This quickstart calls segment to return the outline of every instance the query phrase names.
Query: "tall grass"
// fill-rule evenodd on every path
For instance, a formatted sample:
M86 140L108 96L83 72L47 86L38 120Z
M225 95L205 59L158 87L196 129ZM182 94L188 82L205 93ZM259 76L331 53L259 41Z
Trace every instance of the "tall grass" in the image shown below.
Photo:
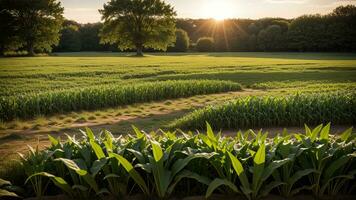
M17 118L30 118L39 115L46 115L73 111L86 110L90 110L111 107L121 105L126 105L135 103L191 96L196 95L231 91L242 90L239 84L227 81L188 80L186 81L172 81L152 82L120 86L104 86L48 92L44 93L28 94L20 96L4 97L0 98L0 119L5 121Z
M267 138L267 133L248 131L244 133L240 132L234 137L226 137L214 133L208 124L206 133L193 134L189 132L178 135L174 132L162 132L158 135L154 132L147 134L134 128L136 134L117 138L107 131L103 131L97 136L88 128L81 139L68 136L66 141L49 137L52 145L44 151L31 149L29 155L22 157L22 178L28 193L20 195L27 197L36 195L39 199L43 195L60 193L65 194L72 199L124 199L127 195L144 194L147 199L168 199L173 196L205 195L208 199L213 193L232 194L239 195L251 200L260 199L272 193L280 196L289 197L299 194L309 194L320 199L325 196L334 197L346 194L355 194L356 155L355 136L350 128L339 136L330 134L330 123L325 126L320 125L313 129L306 126L305 134L290 134L286 131L281 135L271 138Z
M281 126L300 126L305 123L313 125L328 122L335 124L350 124L352 125L356 123L356 93L350 94L308 94L310 95L301 94L284 97L254 97L240 98L222 105L214 106L210 106L193 112L175 121L171 125L172 127L187 128L204 128L207 120L215 127L226 128L266 127Z

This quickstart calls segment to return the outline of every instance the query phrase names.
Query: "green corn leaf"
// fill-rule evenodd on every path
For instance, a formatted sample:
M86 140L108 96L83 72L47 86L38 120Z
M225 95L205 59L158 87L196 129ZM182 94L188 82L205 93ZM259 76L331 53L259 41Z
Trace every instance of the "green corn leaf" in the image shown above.
M342 133L340 137L342 141L347 141L350 137L352 133L353 128L352 127L348 129Z
M86 169L87 171L84 160L78 159L76 161L68 159L60 158L54 160L59 161L60 161L64 163L69 169L71 169L77 173L78 175L83 176L87 175L88 171L87 173Z
M324 140L328 140L329 139L329 135L331 123L328 123L327 125L323 127L320 133L320 139Z
M92 167L90 169L91 174L94 176L96 176L97 172L98 174L99 172L107 163L108 159L106 158L102 158L102 159L94 161Z
M212 143L208 136L201 134L199 134L199 136L202 140L208 147L212 148L213 144Z
M50 135L48 135L48 137L50 141L53 146L57 146L59 144L59 140L56 139Z
M302 170L295 172L297 173L292 174L294 175L288 179L287 184L291 186L292 186L299 180L303 177L312 173L317 172L317 170L311 169L304 169L306 170Z
M74 190L79 190L83 192L84 192L88 191L88 187L81 185L73 185L72 188Z
M149 190L144 180L141 176L134 168L130 162L120 155L113 153L111 153L110 156L115 157L121 164L124 168L129 174L132 179L138 184L141 189L145 194L149 194Z
M305 124L304 123L306 134L305 132L306 136L311 137L311 129Z
M84 129L86 130L86 134L90 141L91 140L95 140L95 136L91 129L87 127Z
M191 160L198 158L204 158L209 159L215 154L213 153L198 153L196 154L192 154L183 159L179 159L173 164L172 169L172 176L174 176L188 165Z
M291 160L290 158L286 158L282 160L278 160L272 161L273 162L269 163L267 167L265 167L265 168L262 175L261 180L263 181L267 180L275 170L284 165L288 162L292 161Z
M0 188L2 188L2 187L11 185L11 182L0 178Z
M351 158L351 156L349 155L345 155L341 157L332 162L326 169L323 174L324 174L325 181L326 180L330 179L338 169L342 167L347 163L348 163Z
M94 177L88 174L86 174L82 176L85 181L96 193L97 194L98 194L100 190Z
M207 130L207 134L208 138L214 141L216 141L216 138L212 129L209 123L207 122L206 121Z
M113 136L109 131L105 130L105 138L106 142L105 140L104 143L105 147L108 152L112 152L113 148Z
M144 135L136 126L132 125L132 129L133 129L135 133L137 138L143 138L144 136Z
M29 176L25 182L25 184L31 179L36 176L42 176L50 178L54 184L65 192L70 195L73 194L73 190L72 189L69 185L63 178L59 177L57 177L49 173L45 172L42 172L34 174L30 176Z
M263 142L260 147L256 153L254 157L253 177L252 188L253 186L253 191L258 191L258 189L260 185L260 181L262 176L264 172L265 156L265 145Z
M266 144L262 143L259 148L257 152L254 157L254 163L258 165L266 163L265 162L265 145Z
M225 179L220 179L218 178L214 180L209 184L205 197L205 198L209 198L216 189L223 185L227 186L228 187L234 191L234 192L239 193L239 191L237 187L231 182Z
M211 181L208 177L202 176L196 173L194 173L188 170L183 170L178 174L174 180L174 181L169 187L167 191L168 195L170 195L174 190L176 185L184 178L193 179L197 181L206 185L209 185Z
M121 178L119 175L115 174L109 174L105 176L104 179L104 180L113 178L117 178L117 179Z
M249 182L243 167L240 161L233 155L229 152L228 153L228 154L232 163L233 167L235 171L238 175L240 181L244 189L245 190L249 190L250 188Z
M19 197L21 196L19 196L13 192L8 191L3 189L0 189L0 198L11 197L21 198Z
M152 141L151 143L152 147L153 155L156 162L159 162L163 157L163 153L162 148L161 148L159 143L155 141Z
M320 132L323 127L323 124L322 124L318 126L312 130L310 138L313 143L317 138Z
M106 157L100 145L95 142L94 140L90 140L90 142L91 146L94 151L95 154L99 160Z

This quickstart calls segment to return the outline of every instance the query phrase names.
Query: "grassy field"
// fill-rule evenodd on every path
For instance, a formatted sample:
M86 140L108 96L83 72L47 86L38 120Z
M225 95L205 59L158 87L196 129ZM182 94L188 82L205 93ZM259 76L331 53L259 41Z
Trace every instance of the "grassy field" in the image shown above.
M1 157L11 156L18 146L28 143L34 143L37 139L42 140L47 133L72 132L79 128L88 126L98 130L104 128L110 130L115 134L129 133L131 124L136 124L147 131L165 128L176 119L184 116L195 110L206 106L223 104L227 101L246 96L284 96L300 92L305 93L331 93L335 92L352 93L356 92L356 54L326 53L217 53L195 54L150 54L142 58L133 57L127 54L111 53L65 53L48 56L27 58L0 58L0 94L1 102L11 102L10 107L18 108L18 114L6 120L0 121L0 131ZM171 88L164 81L171 81L188 80L193 87L196 80L204 80L227 81L242 85L242 91L221 89L207 92L207 88L188 95L183 86L175 86L181 91L175 95L157 93L156 97L152 97L150 90L145 90L147 98L136 101L132 101L128 104L112 103L107 106L101 106L96 103L92 106L82 106L83 100L83 94L79 91L96 91L104 103L109 102L107 96L114 93L109 88L135 87L142 84L148 88L155 87L158 80L163 88ZM72 101L72 95L62 102L57 94L75 94L77 103L66 109L61 109L60 103ZM96 96L87 95L85 102L96 102ZM31 115L25 115L20 108L25 108ZM24 114L25 118L15 117ZM52 109L54 103L59 106ZM52 112L43 112L48 108Z

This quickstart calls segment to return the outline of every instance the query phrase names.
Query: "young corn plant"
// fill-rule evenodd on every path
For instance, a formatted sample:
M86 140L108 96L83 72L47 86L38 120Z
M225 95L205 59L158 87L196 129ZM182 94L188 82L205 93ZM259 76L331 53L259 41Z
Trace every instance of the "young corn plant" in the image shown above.
M33 149L33 148L29 146L30 152L29 150L29 155L25 156L19 153L21 160L21 164L22 164L25 171L25 174L30 177L25 181L25 184L27 184L29 180L30 184L31 182L32 188L37 198L42 198L42 197L45 193L48 185L50 181L46 178L38 176L32 176L30 175L49 170L51 168L49 167L50 163L49 160L52 154L51 152L47 151L40 151L37 145L36 149Z
M307 175L312 186L313 195L319 198L325 195L334 196L338 194L347 193L345 190L349 189L347 186L348 181L355 179L356 170L353 170L356 155L355 150L355 141L349 141L348 139L350 131L348 130L342 134L342 142L335 141L334 136L331 137L329 133L330 128L330 124L325 126L321 125L312 130L306 126L306 137L296 136L308 150L303 153L298 160L302 163L304 167L313 169L317 172Z
M245 146L245 147L250 146L259 146L257 153L251 149L248 150L252 156L242 159L243 163L236 157L230 152L227 152L229 160L231 164L239 179L240 185L235 185L235 183L227 179L216 179L210 184L206 193L206 197L209 197L213 191L222 185L225 185L232 189L234 192L242 194L249 199L258 199L264 196L268 195L271 190L285 183L278 181L268 182L267 179L269 179L274 171L285 164L291 160L287 158L280 160L272 160L272 156L266 160L266 146L265 141L267 136L266 134L262 135L260 131L256 136L255 140ZM237 139L241 141L245 140L241 133L238 132ZM252 168L248 169L249 162L252 158L253 164Z
M204 153L190 153L190 150L185 151L181 148L183 147L182 139L172 140L176 136L172 133L163 133L166 135L170 135L171 138L166 141L161 140L157 141L153 139L149 139L151 150L151 152L147 151L146 150L147 156L138 151L127 149L135 155L135 157L139 162L138 166L147 173L153 175L154 189L157 195L161 199L165 199L169 197L178 183L185 178L194 179L204 184L209 184L210 180L184 168L193 160L199 158L208 159L214 154ZM117 157L121 164L128 166L126 168L129 173L133 166L129 166L130 162L121 156L115 155ZM149 185L142 182L143 178L139 178L136 173L131 174L131 177L140 185ZM163 150L161 144L161 143L167 147ZM177 157L179 153L183 158Z
M274 179L278 181L285 183L279 186L278 188L281 195L287 198L289 198L297 194L303 190L309 190L313 187L310 185L303 184L297 185L297 183L310 174L318 172L312 168L305 168L306 165L301 162L299 166L297 163L298 159L304 151L308 151L308 148L302 148L300 143L293 141L289 140L290 136L286 136L280 139L282 140L274 139L279 142L276 145L276 158L281 159L289 157L290 161L282 166L272 174Z

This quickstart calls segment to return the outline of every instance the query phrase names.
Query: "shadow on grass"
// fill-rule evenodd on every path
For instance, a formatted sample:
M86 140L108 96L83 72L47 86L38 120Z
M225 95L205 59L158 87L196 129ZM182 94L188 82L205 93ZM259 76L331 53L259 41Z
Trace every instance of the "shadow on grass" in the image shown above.
M51 56L66 57L115 57L138 58L143 58L151 56L195 56L218 57L233 57L256 58L264 58L287 59L312 60L356 60L356 53L315 53L293 52L211 52L207 53L195 52L180 53L168 52L146 52L144 57L137 57L135 52L67 52L63 53L57 52L50 54Z
M185 74L171 75L166 75L160 76L154 79L163 80L202 79L215 80L228 80L241 83L241 84L248 85L256 83L261 83L273 81L323 81L331 83L339 83L356 82L356 71L347 71L327 72L322 72L235 72L213 73Z

